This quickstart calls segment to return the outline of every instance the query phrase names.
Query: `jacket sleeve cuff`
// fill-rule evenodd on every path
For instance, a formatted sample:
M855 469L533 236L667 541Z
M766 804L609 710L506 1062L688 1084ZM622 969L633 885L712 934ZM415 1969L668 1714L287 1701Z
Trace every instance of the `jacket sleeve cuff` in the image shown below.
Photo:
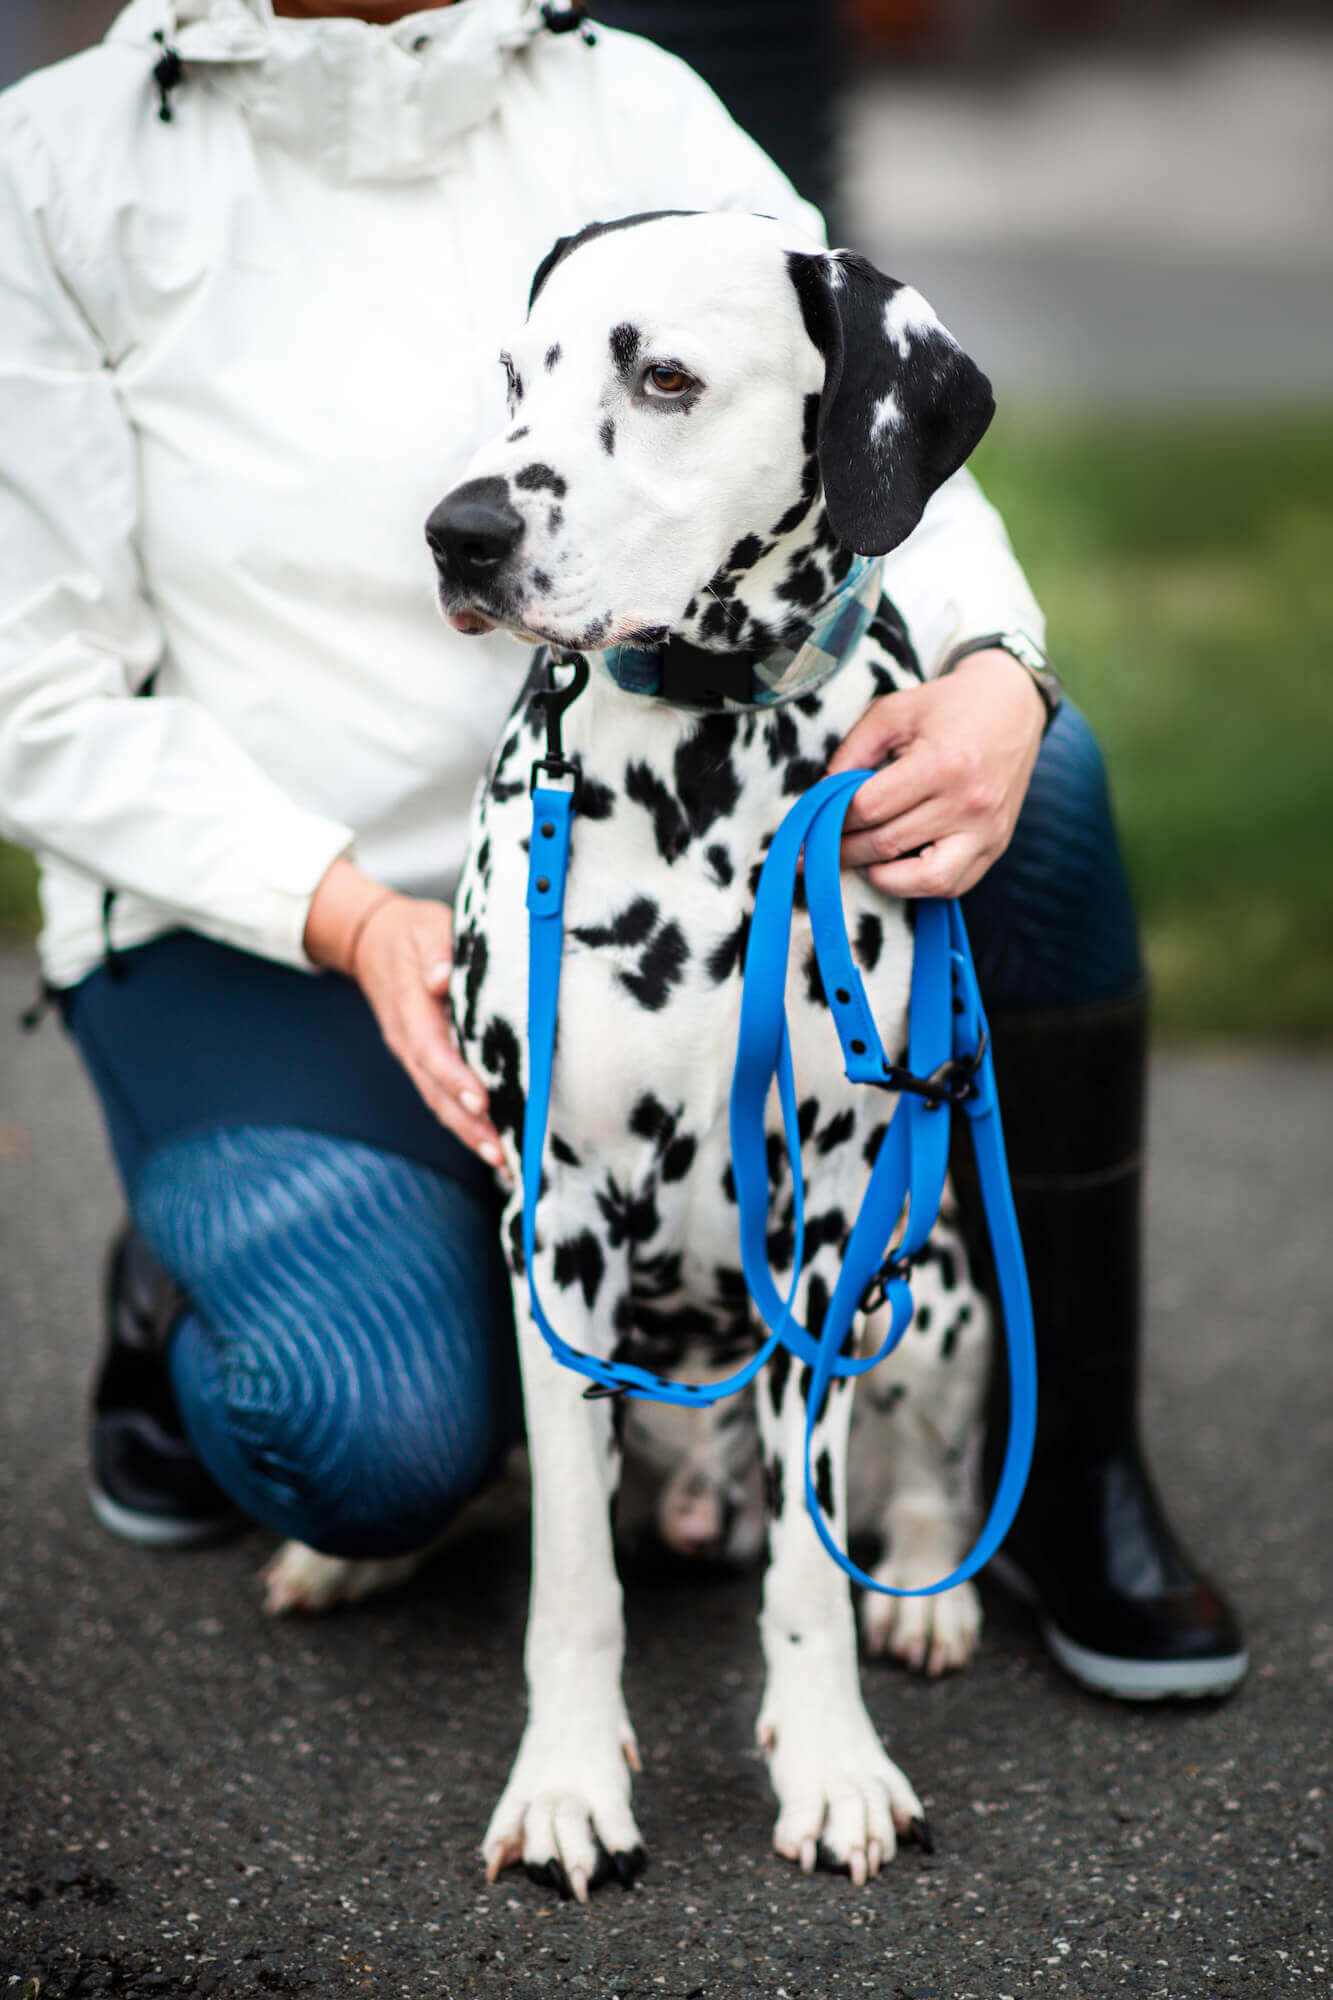
M242 903L229 896L227 906L216 905L205 915L196 909L188 916L191 927L223 943L308 972L320 970L305 953L304 931L314 890L334 861L353 852L354 831L336 822L304 815L284 828L282 842L237 855L237 880L246 876L252 887Z

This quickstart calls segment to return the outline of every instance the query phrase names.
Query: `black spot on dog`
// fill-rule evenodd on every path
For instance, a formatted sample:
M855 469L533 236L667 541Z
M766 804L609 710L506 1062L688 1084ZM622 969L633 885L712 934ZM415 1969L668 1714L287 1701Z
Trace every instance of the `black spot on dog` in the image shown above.
M774 634L769 626L757 617L752 617L743 632L744 648L761 656L773 651L775 643Z
M638 946L651 935L659 920L659 908L656 902L646 897L637 897L611 920L610 925L576 927L572 933L579 941L594 949L609 946Z
M869 1392L872 1405L883 1412L892 1412L907 1394L907 1385L900 1382L875 1384L873 1375Z
M815 1488L816 1498L824 1513L831 1516L834 1510L834 1502L832 1468L830 1455L827 1450L822 1450L817 1457L815 1467Z
M839 584L843 582L851 569L854 558L854 552L841 546L832 557L830 564L830 574L833 584Z
M784 1503L784 1467L781 1455L776 1453L765 1461L764 1472L765 1502L770 1520L781 1519Z
M481 1065L489 1082L489 1108L491 1121L497 1131L512 1133L521 1152L523 1138L524 1094L521 1085L520 1050L514 1030L509 1022L498 1016L493 1016L484 1031L481 1043Z
M516 487L526 491L550 490L557 499L563 499L567 491L566 480L549 466L541 462L532 462L513 476Z
M932 1321L932 1308L928 1305L922 1305L915 1310L913 1325L918 1332L925 1333L929 1331Z
M812 1004L827 1009L828 1002L816 953L812 943L807 949L803 964L803 970L806 984L807 996Z
M545 354L544 361L545 368L548 373L552 372L561 358L562 352L561 346L557 343L549 347Z
M940 1358L946 1361L953 1358L962 1329L970 1322L972 1315L971 1303L962 1306L952 1324L946 1329L940 1348Z
M789 1269L794 1261L795 1249L794 1204L790 1196L785 1203L779 1219L766 1233L766 1247L770 1264L779 1270Z
M883 924L879 916L871 911L863 911L858 920L854 947L856 955L863 969L868 972L873 971L879 962L883 945Z
M720 602L713 596L706 608L699 626L701 638L721 638L730 634L732 623L731 615L726 604Z
M734 867L728 850L720 844L713 844L706 849L705 859L717 883L721 886L729 886L734 875Z
M578 812L581 818L592 820L603 820L611 816L614 809L615 795L611 788L594 778L584 775L580 779L578 791Z
M488 947L484 932L469 933L463 988L463 1013L460 1025L460 1038L466 1044L471 1043L475 1032L477 1007L488 966Z
M805 1237L803 1263L808 1265L823 1247L828 1246L840 1249L846 1238L847 1232L846 1218L841 1209L833 1208L819 1215L807 1215L805 1222Z
M622 379L627 379L633 370L640 351L641 337L639 330L630 323L621 323L612 328L609 337L609 346L613 363Z
M818 760L798 757L790 761L784 774L783 787L784 796L801 796L823 777L824 771Z
M791 1362L791 1353L785 1346L778 1346L766 1366L766 1372L771 1406L775 1416L780 1416L790 1372Z
M552 1133L549 1139L549 1149L552 1157L563 1164L577 1168L580 1163L578 1156L566 1141L558 1134Z
M749 914L743 914L734 929L723 937L706 958L705 967L709 977L716 984L720 984L736 970L743 967L750 923Z
M784 705L765 720L764 727L765 742L770 762L774 766L795 757L799 742L799 735L795 721Z
M679 1252L663 1251L647 1255L637 1252L633 1259L633 1292L637 1299L665 1299L680 1291L683 1283L683 1258Z
M808 1143L815 1129L819 1116L819 1104L817 1099L810 1097L798 1104L797 1123L800 1140L803 1146Z
M716 1266L713 1271L714 1293L718 1308L729 1316L744 1315L748 1312L748 1289L742 1268L730 1266ZM740 1416L744 1414L743 1406L738 1404L728 1405L728 1411Z
M630 800L648 810L653 818L655 842L660 856L669 864L675 861L684 851L689 842L689 826L679 801L650 765L644 762L633 762L627 766L625 777L625 793Z
M817 1338L822 1332L825 1323L830 1302L830 1292L824 1279L817 1273L811 1276L808 1286L806 1324L810 1333Z
M812 559L795 559L787 577L777 587L777 596L781 599L808 609L818 604L826 589L824 573Z
M543 594L549 593L552 587L550 575L540 568L535 568L532 573L532 582L534 589Z
M727 559L726 567L730 570L741 571L751 569L764 553L765 544L759 536L752 534L745 536L734 545Z
M660 1011L666 1004L673 990L680 980L689 955L683 932L676 923L665 923L645 947L637 972L621 972L618 976L622 985L649 1011Z
M610 418L606 418L599 427L599 437L602 448L606 455L614 455L616 438L616 429L614 421Z
M664 1105L649 1091L637 1099L631 1111L629 1122L630 1129L636 1136L655 1141L668 1139L675 1128L676 1114L669 1113Z
M696 1142L690 1135L681 1135L671 1141L663 1154L661 1172L663 1181L672 1182L684 1179L689 1171L696 1153Z
M592 1310L605 1270L605 1260L598 1240L591 1230L585 1229L576 1236L556 1245L553 1261L553 1273L556 1284L564 1290L576 1283L581 1287L586 1308Z
M529 434L529 426L523 425L513 430L507 437L506 442L513 443L521 440Z
M558 532L563 523L563 512L559 507L553 506L548 512L548 531L553 535Z
M737 1199L734 1171L731 1165L727 1164L723 1170L721 1181L722 1190L724 1197L729 1204L736 1205Z
M831 1118L817 1136L816 1141L817 1149L823 1156L849 1141L855 1129L855 1115L851 1107L846 1107Z
M651 1190L641 1191L622 1189L613 1176L608 1175L605 1187L596 1193L597 1206L607 1225L610 1246L614 1248L623 1243L641 1243L651 1238L659 1226L659 1218L655 1200Z

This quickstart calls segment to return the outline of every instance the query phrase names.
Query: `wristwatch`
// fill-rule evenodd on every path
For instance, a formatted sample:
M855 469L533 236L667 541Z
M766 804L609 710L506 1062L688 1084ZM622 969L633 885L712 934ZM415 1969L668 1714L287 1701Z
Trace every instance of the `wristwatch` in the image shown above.
M1043 735L1051 726L1063 702L1063 684L1042 649L1022 630L1008 630L972 638L959 645L947 657L940 676L948 674L964 659L978 652L996 649L1006 652L1028 673L1046 709L1046 718Z

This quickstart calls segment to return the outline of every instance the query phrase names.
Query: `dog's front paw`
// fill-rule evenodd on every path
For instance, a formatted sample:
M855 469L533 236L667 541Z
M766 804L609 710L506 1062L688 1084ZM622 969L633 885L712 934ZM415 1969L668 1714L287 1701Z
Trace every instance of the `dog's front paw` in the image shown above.
M636 1742L627 1717L615 1727L589 1729L528 1725L510 1778L482 1842L487 1878L493 1882L504 1868L522 1861L530 1877L586 1904L590 1891L614 1876L627 1888L646 1864L646 1856L630 1805L631 1772L640 1768Z
M264 1611L270 1615L282 1615L290 1612L321 1613L392 1588L409 1578L424 1560L425 1550L384 1560L353 1560L324 1555L296 1541L287 1541L259 1574L264 1590Z
M855 1702L803 1702L781 1717L766 1704L757 1731L780 1807L774 1834L774 1849L810 1874L817 1865L847 1872L859 1886L896 1852L897 1838L914 1837L928 1848L930 1839L921 1804L908 1780L888 1756L858 1698Z
M978 1592L969 1581L934 1596L897 1598L866 1591L860 1606L861 1632L867 1655L892 1657L932 1678L967 1665L977 1649L983 1616ZM939 1565L899 1563L889 1558L872 1571L876 1580L899 1589L915 1589L939 1579Z

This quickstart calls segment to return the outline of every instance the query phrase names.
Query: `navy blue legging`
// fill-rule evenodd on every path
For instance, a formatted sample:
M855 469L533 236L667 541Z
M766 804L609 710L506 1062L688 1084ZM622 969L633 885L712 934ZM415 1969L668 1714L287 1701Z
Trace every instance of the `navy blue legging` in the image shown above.
M64 997L64 1015L97 1086L135 1220L192 1302L170 1350L173 1381L190 1438L218 1483L260 1522L332 1554L393 1555L428 1540L483 1480L520 1422L511 1314L490 1178L424 1110L355 989L332 974L314 978L179 932L124 955L120 975L104 965ZM1142 981L1133 908L1112 820L1102 759L1087 724L1067 704L1046 738L1011 847L964 902L984 998L992 1014L1060 1009L1122 997Z

